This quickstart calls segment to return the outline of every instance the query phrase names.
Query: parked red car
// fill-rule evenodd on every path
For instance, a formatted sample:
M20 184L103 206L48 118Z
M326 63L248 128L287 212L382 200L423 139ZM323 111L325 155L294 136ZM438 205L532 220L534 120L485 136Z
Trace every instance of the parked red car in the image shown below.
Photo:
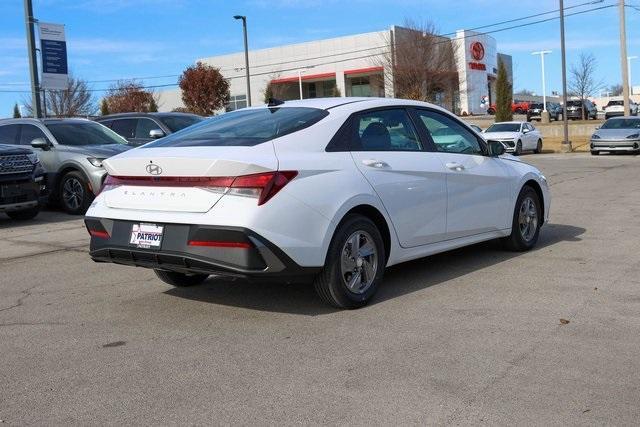
M514 101L512 104L512 112L516 114L525 114L529 108L529 102L525 101ZM487 109L487 113L492 115L495 114L496 110L496 106L495 104L491 104L489 108Z

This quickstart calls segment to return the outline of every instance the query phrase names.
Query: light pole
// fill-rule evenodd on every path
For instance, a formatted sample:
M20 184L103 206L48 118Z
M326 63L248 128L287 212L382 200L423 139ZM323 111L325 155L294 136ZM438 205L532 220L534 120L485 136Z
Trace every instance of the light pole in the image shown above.
M247 100L247 106L251 106L251 101L250 78L249 61L248 46L247 27L246 20L246 16L239 15L235 15L234 19L238 20L242 20L243 26L244 41L245 59L246 80Z
M307 66L302 69L297 70L298 74L299 92L299 99L302 100L303 98L302 76L302 73L311 68L313 68L313 66Z
M634 95L633 94L632 77L631 60L636 59L639 57L637 56L627 56L628 75L629 81L629 91L630 95Z
M36 50L35 42L34 25L37 21L33 16L32 0L25 0L24 5L26 28L27 42L31 80L32 108L34 117L38 118L42 117L42 112L40 100L40 88L39 83Z
M619 25L620 51L621 55L620 59L621 63L622 79L623 91L624 115L627 116L630 114L629 91L628 63L625 63L627 56L626 31L625 6L624 0L619 0Z
M546 88L545 73L544 56L551 53L553 51L548 50L542 51L532 52L532 55L539 55L541 59L542 86L543 100L543 111L541 117L541 122L549 122L549 116L546 107Z
M559 0L560 22L561 52L562 74L562 83L563 91L562 95L563 101L563 139L561 147L561 151L566 152L571 152L572 148L571 141L569 140L567 110L567 93L566 70L565 40L564 23L564 13L563 0Z

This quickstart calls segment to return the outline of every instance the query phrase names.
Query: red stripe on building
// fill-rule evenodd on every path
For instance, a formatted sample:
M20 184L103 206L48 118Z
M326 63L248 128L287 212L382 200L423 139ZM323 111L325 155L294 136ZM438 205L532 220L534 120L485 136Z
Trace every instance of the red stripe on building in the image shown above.
M375 72L382 72L383 70L383 66L374 66L376 67L372 67L357 69L343 71L345 75L358 74L370 73Z
M335 77L335 72L331 72L329 73L322 73L318 74L302 75L301 79L304 81L307 80L323 79L331 77ZM274 79L270 82L276 84L283 83L298 82L298 75L293 77L289 77Z

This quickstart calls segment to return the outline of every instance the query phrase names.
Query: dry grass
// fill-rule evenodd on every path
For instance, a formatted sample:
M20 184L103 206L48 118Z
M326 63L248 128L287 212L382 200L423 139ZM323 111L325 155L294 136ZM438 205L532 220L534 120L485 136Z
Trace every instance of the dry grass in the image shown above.
M543 140L543 152L561 152L562 137L545 137ZM577 137L570 138L572 143L572 152L589 152L589 136L575 136Z

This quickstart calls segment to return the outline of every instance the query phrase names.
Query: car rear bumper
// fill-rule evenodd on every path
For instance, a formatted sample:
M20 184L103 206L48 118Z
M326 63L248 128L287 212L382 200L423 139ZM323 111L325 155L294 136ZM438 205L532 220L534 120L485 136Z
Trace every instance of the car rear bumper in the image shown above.
M164 226L161 246L157 249L146 249L130 244L133 225L140 222L87 217L84 222L91 235L90 256L95 262L109 262L117 264L186 273L200 273L260 280L291 282L308 282L320 271L322 267L301 267L275 245L256 233L246 228L204 225L182 224L158 224Z
M640 141L631 141L627 140L615 141L591 140L590 145L591 151L640 151Z
M618 116L622 116L624 115L624 111L615 111L611 112L605 112L605 118L615 117Z

